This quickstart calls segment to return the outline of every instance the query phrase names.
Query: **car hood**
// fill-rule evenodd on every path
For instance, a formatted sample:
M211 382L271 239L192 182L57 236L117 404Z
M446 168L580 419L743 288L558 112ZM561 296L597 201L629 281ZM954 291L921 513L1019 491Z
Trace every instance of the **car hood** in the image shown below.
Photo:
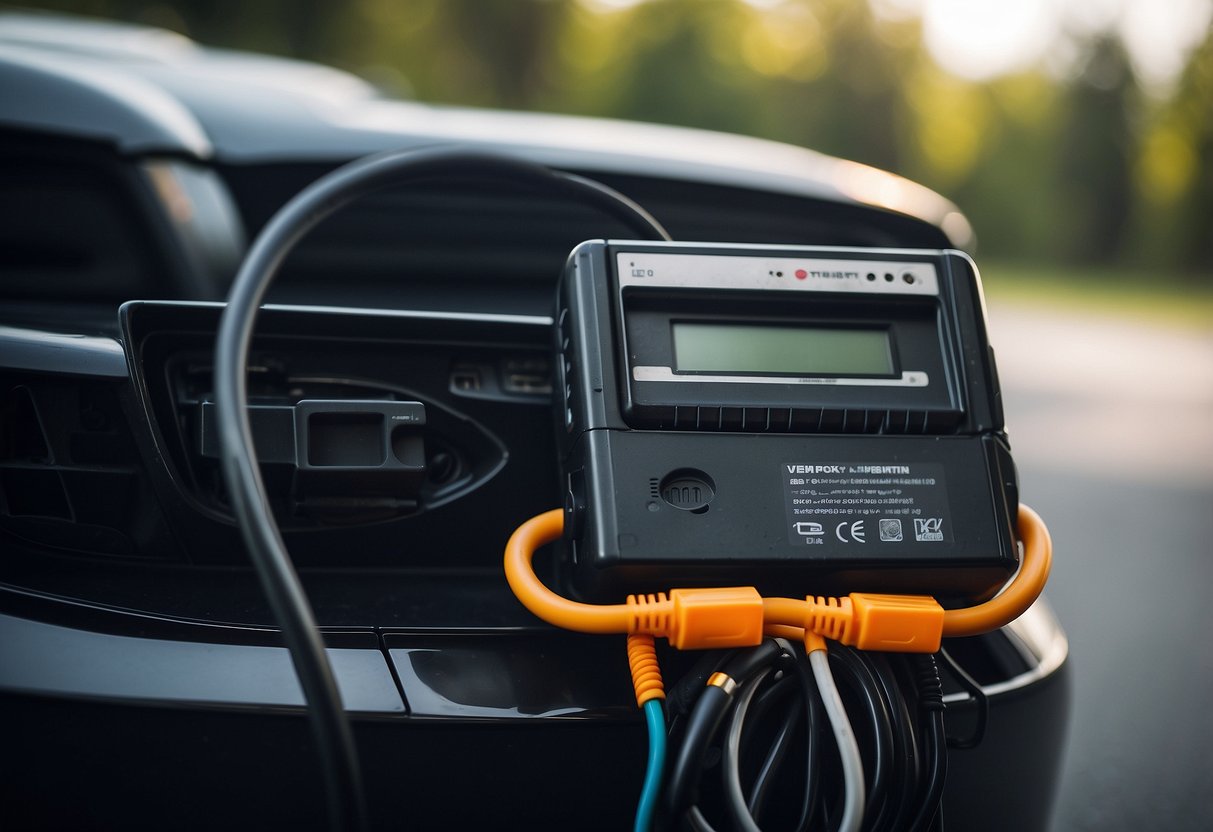
M548 165L591 172L649 176L738 186L882 208L937 224L960 248L971 242L972 230L955 205L931 190L896 175L787 144L718 132L607 119L441 106L389 98L357 76L317 64L207 47L162 29L46 14L0 13L0 72L7 93L0 97L0 124L104 141L131 155L174 155L233 164L308 161L339 162L385 149L454 143L521 156Z

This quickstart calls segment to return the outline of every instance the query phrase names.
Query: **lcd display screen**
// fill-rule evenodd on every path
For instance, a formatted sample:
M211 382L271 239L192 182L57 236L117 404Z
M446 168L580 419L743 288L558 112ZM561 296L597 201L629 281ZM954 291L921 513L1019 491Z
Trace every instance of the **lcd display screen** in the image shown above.
M672 322L675 372L769 374L795 376L892 376L894 372L889 335L886 329L800 326L777 326Z

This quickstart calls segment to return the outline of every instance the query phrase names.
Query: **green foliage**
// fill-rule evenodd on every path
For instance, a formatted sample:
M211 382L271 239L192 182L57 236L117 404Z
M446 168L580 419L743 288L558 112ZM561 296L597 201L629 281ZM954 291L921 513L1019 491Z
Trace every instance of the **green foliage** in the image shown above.
M1133 321L1137 324L1148 322L1166 328L1181 328L1205 332L1213 331L1213 286L1207 282L1196 284L1153 270L1114 268L1036 266L995 260L983 262L981 269L986 298L993 304L1068 311L1087 316L1096 315Z

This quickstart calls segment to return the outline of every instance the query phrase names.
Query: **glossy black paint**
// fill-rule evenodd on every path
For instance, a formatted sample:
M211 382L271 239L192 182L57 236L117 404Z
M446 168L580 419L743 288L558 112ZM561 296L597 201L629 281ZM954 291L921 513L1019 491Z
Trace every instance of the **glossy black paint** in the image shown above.
M107 220L68 240L82 253L71 270L53 245L25 278L0 289L0 667L0 827L6 829L322 829L324 809L318 768L284 650L233 527L189 441L189 384L205 392L206 367L188 367L211 349L218 305L128 305L119 323L117 303L132 298L212 300L222 295L241 241L305 184L360 153L439 141L430 107L395 101L390 131L333 122L309 104L311 69L273 62L275 85L248 71L245 83L220 94L198 67L270 66L267 59L129 44L88 24L48 22L39 37L0 58L0 75L22 94L0 96L0 167L39 190L101 185ZM629 826L642 770L645 737L629 691L622 639L558 633L535 620L509 593L499 570L501 547L514 524L560 501L547 396L508 387L498 375L509 360L547 356L554 281L573 244L619 232L592 211L480 182L453 182L374 196L319 229L286 265L277 300L347 308L268 308L259 320L262 354L316 383L426 403L428 424L479 463L431 493L430 509L412 518L338 525L296 515L283 498L288 542L347 690L375 828L512 828L620 829ZM681 240L942 248L956 242L939 225L952 206L924 189L898 188L923 200L891 211L846 194L841 177L856 167L790 147L794 168L772 172L761 165L764 144L715 136L721 159L692 158L699 133L555 117L463 112L484 124L482 145L596 177L644 204ZM954 755L948 828L1040 828L1051 800L1065 714L1066 665L994 700L990 737L979 753ZM955 647L983 683L1001 684L1033 669L1009 638L1000 633ZM205 181L214 203L183 224L156 185ZM369 88L344 75L351 109L382 107ZM669 678L680 676L691 657L668 653L662 659ZM563 144L534 144L550 125ZM3 216L22 229L23 202ZM601 130L621 143L604 151Z

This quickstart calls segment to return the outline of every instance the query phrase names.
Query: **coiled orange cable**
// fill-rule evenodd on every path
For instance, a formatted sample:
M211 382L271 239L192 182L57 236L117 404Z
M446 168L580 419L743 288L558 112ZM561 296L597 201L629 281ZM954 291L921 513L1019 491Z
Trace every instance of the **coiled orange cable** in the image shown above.
M641 633L631 633L627 639L627 654L638 706L643 708L644 704L653 699L664 699L665 695L663 682L657 658L654 639L652 635Z

